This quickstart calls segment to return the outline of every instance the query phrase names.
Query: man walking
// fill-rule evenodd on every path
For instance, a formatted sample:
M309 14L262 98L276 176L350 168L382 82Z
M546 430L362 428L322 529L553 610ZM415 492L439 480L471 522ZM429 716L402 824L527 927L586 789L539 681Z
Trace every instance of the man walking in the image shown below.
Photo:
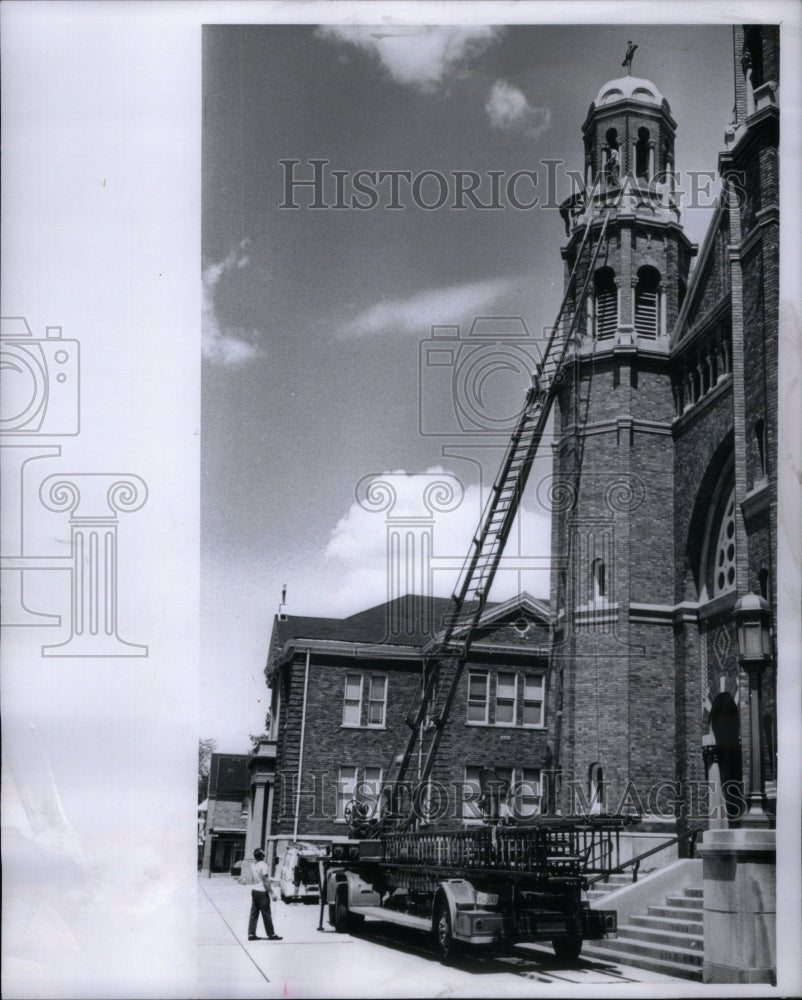
M280 936L275 933L271 915L269 869L264 860L265 854L261 848L255 848L254 853L255 863L252 869L253 881L259 886L252 889L252 899L248 930L248 941L258 940L256 932L259 913L261 913L268 940L282 940Z

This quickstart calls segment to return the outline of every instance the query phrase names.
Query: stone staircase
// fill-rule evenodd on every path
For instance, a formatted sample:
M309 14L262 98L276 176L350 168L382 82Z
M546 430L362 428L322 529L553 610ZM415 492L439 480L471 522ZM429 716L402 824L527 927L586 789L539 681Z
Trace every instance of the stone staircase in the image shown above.
M608 876L606 880L596 883L593 889L588 890L587 895L588 899L592 902L602 899L611 892L632 884L632 874L620 873Z
M648 905L646 914L630 916L627 922L618 926L618 937L584 944L582 954L586 957L624 964L680 978L701 982L704 951L703 922L703 889L699 886L688 886L665 898L662 905ZM608 883L600 883L588 894L593 902L621 888L632 879L619 876L612 876Z

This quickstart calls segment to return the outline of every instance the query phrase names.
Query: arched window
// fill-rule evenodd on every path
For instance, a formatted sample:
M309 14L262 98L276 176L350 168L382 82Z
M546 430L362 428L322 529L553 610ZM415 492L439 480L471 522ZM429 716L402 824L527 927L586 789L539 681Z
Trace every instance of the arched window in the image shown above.
M594 292L595 336L598 340L614 338L618 323L617 290L613 269L603 267L596 272L594 280Z
M730 494L724 509L719 528L715 552L713 583L713 596L717 596L735 589L736 582L735 555L735 499L733 490Z
M730 489L720 511L715 536L711 536L711 540L715 539L714 546L710 549L709 572L709 596L714 598L734 590L736 585L735 500L734 489Z
M603 775L603 768L601 763L596 762L590 765L588 776L588 795L590 812L594 814L605 812L605 798L606 792Z
M622 166L616 128L611 128L607 130L605 138L607 143L606 179L609 184L617 185L622 171Z
M636 151L636 159L635 172L636 176L640 178L649 179L649 144L650 138L648 129L641 126L638 130L638 138L635 145Z
M636 334L641 337L656 338L659 331L659 296L660 274L653 266L645 265L638 270L635 296L635 324Z
M701 549L699 584L699 601L704 603L736 590L736 564L737 554L736 531L736 509L732 465L730 464L721 477L710 504Z

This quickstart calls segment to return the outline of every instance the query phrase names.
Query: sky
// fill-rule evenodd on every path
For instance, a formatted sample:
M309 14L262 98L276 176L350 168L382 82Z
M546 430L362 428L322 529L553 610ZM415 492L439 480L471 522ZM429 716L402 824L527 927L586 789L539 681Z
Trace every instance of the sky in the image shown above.
M267 705L264 669L274 615L286 584L289 614L345 616L387 600L387 529L394 519L429 517L433 540L433 589L449 595L528 382L527 370L560 306L564 231L546 176L552 171L557 202L571 193L565 171L583 168L581 125L602 83L620 76L629 38L637 44L632 74L652 80L668 101L677 124L676 169L713 172L732 108L732 35L730 26L498 26L466 24L441 27L247 25L205 27L203 56L202 258L203 308L202 428L201 736L216 738L221 752L247 752L249 734L262 731ZM501 572L491 598L502 599L521 589L548 597L549 515L543 501L551 460L545 440L519 518L515 554L525 557L525 572ZM702 243L710 209L687 208L682 219L690 239ZM476 202L456 191L469 173L476 178ZM384 509L375 491L392 491L395 505ZM323 188L287 184L312 179L317 168ZM399 175L378 181L378 172L409 171L409 180Z

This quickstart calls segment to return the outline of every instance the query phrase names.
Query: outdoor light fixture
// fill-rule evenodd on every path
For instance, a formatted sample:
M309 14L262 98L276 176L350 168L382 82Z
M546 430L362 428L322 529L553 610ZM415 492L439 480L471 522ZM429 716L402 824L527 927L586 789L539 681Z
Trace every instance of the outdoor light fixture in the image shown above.
M758 662L762 667L771 657L770 610L768 601L750 592L736 602L733 612L736 624L738 645L740 658L746 670L746 661Z
M761 673L771 659L770 609L768 601L750 592L739 599L734 606L733 612L736 628L740 662L749 679L750 733L751 739L750 786L748 810L741 823L745 827L764 827L770 824L763 808L760 729L761 707Z

